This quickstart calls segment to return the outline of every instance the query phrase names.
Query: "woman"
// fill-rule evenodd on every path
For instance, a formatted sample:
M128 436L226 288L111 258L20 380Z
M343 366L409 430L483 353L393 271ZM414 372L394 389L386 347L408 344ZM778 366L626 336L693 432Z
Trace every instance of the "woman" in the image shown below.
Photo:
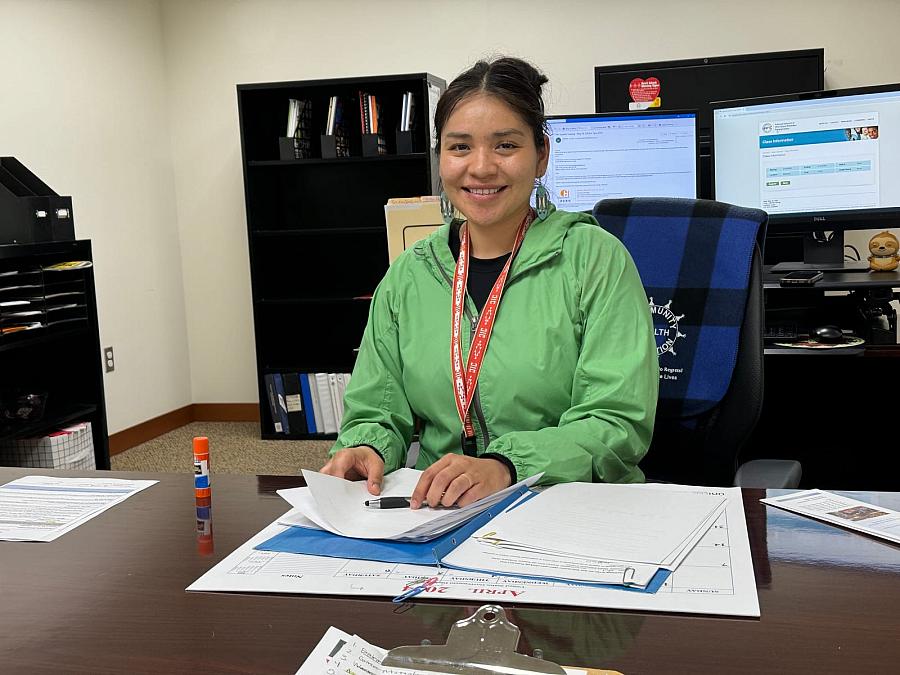
M632 261L619 241L598 227L590 215L553 210L541 185L537 189L538 213L529 206L535 183L546 171L550 150L540 89L548 80L531 65L516 58L501 58L478 63L453 81L436 106L435 119L446 222L449 204L462 214L463 222L447 224L397 258L374 294L369 319L345 401L341 433L322 472L351 479L366 478L370 494L379 495L383 473L402 468L417 419L420 424L420 453L416 467L424 469L410 506L467 504L542 471L542 483L577 481L636 482L644 479L637 465L651 440L658 385L658 363L647 299Z

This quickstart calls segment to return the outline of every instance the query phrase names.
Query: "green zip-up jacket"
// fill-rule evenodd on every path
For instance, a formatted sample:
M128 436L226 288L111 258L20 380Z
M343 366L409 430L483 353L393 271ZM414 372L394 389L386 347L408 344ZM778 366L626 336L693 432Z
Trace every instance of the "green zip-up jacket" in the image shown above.
M501 454L512 462L519 480L544 471L543 484L573 481L641 482L644 475L637 466L651 440L658 390L658 360L647 299L634 264L624 246L586 214L554 211L545 220L532 223L512 264L483 363L471 409L479 456L486 453ZM461 455L461 423L454 400L450 356L451 286L456 262L448 244L449 228L445 225L398 256L374 293L367 325L344 403L344 417L333 453L342 448L363 445L374 447L384 458L386 473L404 466L416 419L421 420L418 468L425 468L450 451ZM467 357L477 311L467 296L466 315L470 329L463 334L463 359Z

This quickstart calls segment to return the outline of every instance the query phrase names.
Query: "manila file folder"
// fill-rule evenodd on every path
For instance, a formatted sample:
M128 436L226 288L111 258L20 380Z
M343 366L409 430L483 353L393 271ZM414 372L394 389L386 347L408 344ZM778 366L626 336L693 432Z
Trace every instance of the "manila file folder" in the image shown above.
M404 250L433 232L443 224L440 209L440 202L435 198L417 198L406 198L390 199L385 206L385 214L388 242L389 263L393 262Z

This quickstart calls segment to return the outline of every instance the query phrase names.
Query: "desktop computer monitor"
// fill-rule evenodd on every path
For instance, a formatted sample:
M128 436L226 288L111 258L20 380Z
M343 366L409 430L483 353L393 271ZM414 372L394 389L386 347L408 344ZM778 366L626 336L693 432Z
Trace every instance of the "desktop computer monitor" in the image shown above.
M900 224L900 84L896 84L713 103L713 187L716 200L765 210L769 215L769 234L805 233L803 263L779 263L777 270L821 269L830 270L867 269L867 264L843 264L843 231L849 229L872 229ZM832 237L821 235L832 231Z
M697 109L701 142L707 141L711 127L710 102L818 90L824 88L824 48L802 50L721 56L595 67L595 111L600 113L659 108L663 110Z
M698 185L697 112L606 114L551 116L547 120L551 147L548 166L544 181L554 204L559 208L571 211L589 211L599 201L606 198L642 197L652 196L696 198Z
M775 52L705 57L677 60L602 66L595 67L595 112L602 113L641 110L673 110L694 109L698 110L698 130L700 142L700 172L699 195L705 198L712 197L711 186L709 140L712 124L710 102L820 90L824 89L824 48Z

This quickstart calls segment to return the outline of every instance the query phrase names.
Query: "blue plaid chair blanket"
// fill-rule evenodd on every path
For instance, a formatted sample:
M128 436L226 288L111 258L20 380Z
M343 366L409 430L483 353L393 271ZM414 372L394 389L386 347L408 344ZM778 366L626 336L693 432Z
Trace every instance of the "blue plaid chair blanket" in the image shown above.
M751 265L756 244L763 241L767 216L765 212L707 200L663 198L604 199L594 207L593 214L601 226L622 241L635 261L650 302L660 364L660 384L658 415L690 422L713 409L724 397L729 387L737 356L741 328L746 306Z

